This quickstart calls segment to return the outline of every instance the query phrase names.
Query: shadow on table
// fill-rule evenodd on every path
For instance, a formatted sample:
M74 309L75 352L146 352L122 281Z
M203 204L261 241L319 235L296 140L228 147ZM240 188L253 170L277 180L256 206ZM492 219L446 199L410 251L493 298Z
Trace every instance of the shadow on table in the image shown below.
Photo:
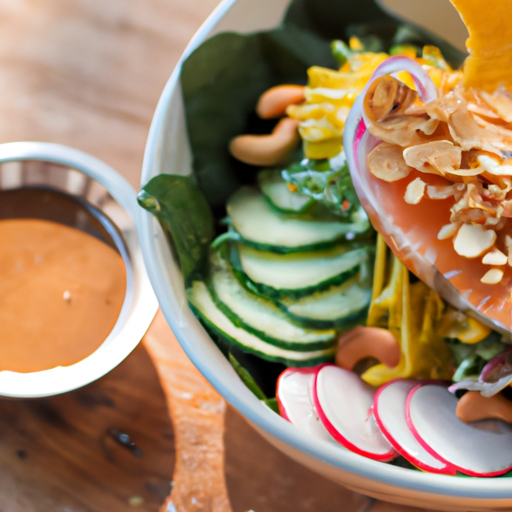
M234 512L243 512L251 509L257 512L330 512L361 512L368 508L369 500L346 489L314 473L290 459L272 446L256 432L233 409L228 409L226 417L226 469L227 483L231 501Z
M172 426L167 410L167 404L152 362L144 347L140 345L123 363L102 379L82 389L56 397L21 401L10 400L0 401L0 511L13 512L112 512L132 510L144 512L157 511L170 491L170 483L174 465L174 443Z
M232 409L228 408L226 418L226 476L233 512L244 512L250 510L257 512L426 512L428 511L375 501L348 490L322 477L293 461L272 446L247 424L245 420Z

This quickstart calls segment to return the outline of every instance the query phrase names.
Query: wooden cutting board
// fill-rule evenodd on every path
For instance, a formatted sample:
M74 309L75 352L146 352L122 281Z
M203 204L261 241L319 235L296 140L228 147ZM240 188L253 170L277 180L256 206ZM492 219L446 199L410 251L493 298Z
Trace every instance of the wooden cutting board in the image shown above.
M55 398L21 401L0 401L0 510L11 512L100 512L173 510L168 495L179 512L220 511L284 512L389 510L398 511L402 508L375 503L330 482L296 464L269 445L224 403L190 364L160 313L141 345L121 365L104 378L80 390ZM0 0L0 141L37 140L66 144L90 153L115 167L137 188L148 129L161 90L189 39L217 2L212 0Z

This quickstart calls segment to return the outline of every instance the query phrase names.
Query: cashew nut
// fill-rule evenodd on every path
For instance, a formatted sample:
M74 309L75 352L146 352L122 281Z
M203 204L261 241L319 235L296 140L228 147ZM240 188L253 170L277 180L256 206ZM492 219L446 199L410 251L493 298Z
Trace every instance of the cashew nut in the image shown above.
M373 327L366 327L358 326L342 334L338 341L338 348L335 359L337 365L348 369L352 369L358 361L368 357L372 357L389 367L394 367L398 365L401 355L400 347L397 341L389 330Z
M302 103L305 99L304 93L305 87L298 85L280 85L269 89L260 96L256 108L256 112L259 117L263 119L267 119L284 116L286 112L286 108L290 105L295 104Z
M298 132L298 121L290 118L282 118L275 127L271 134L267 135L243 135L236 137L230 142L229 149L233 157L245 163L258 166L268 166L275 165L279 163L292 153L300 142L300 136Z
M497 394L487 398L483 396L477 391L470 391L462 396L457 405L456 412L458 418L465 423L470 423L486 419L499 419L512 424L512 401L508 400L503 394Z

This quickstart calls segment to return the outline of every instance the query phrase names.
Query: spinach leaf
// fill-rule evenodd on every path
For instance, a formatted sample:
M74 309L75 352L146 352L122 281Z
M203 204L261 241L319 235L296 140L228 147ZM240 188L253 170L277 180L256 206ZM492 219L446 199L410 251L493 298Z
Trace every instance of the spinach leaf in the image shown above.
M249 372L236 359L230 351L229 356L229 361L236 372L244 383L249 389L258 399L266 401L267 398L259 386Z
M278 414L280 414L279 409L277 398L270 398L262 401L273 411Z
M383 10L372 0L359 0L355 2L341 2L337 0L292 0L283 23L290 25L294 25L312 32L328 40L337 39L346 39L352 36L358 37L369 50L376 51L388 51L391 47L399 45L403 46L410 45L421 48L425 45L433 45L438 47L447 61L454 67L459 67L467 55L429 31L421 27L410 24L404 24Z
M157 217L165 232L171 237L179 259L181 268L186 282L197 275L201 274L206 264L210 243L214 236L214 220L209 206L201 190L196 186L191 177L185 176L163 174L155 177L146 184L139 194L138 201L140 205Z
M284 24L292 24L311 31L328 40L347 37L347 25L366 24L374 22L380 23L389 21L397 25L397 23L372 0L359 0L355 2L344 2L337 0L294 0L290 5L284 20ZM373 34L379 36L378 32Z
M258 97L268 88L281 83L305 83L307 69L313 65L337 68L336 62L331 53L329 43L312 34L293 26L246 35L231 33L222 33L215 36L195 50L184 63L181 78L188 133L192 151L194 172L200 186L212 206L223 206L228 197L243 183L253 182L258 169L235 161L227 151L230 139L243 133L269 133L276 121L260 121L254 113Z

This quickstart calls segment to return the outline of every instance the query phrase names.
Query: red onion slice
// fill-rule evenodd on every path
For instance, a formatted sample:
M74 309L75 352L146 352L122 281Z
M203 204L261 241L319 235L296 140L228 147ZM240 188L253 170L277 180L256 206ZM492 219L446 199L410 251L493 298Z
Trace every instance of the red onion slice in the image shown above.
M502 379L497 382L493 383L489 383L467 379L454 384L448 388L450 392L454 393L456 391L462 389L470 391L480 391L482 395L486 397L490 397L496 394L512 383L512 374L510 376Z
M512 347L507 347L504 351L491 359L483 368L479 378L480 381L488 383L496 383L504 378L512 377Z
M370 80L365 87L359 97L364 98L370 85L376 78L387 75L391 75L403 71L409 72L413 80L420 98L424 103L428 103L438 98L437 90L431 78L418 62L408 57L400 56L392 56L379 65L374 72ZM363 109L363 119L368 126L368 120L365 115Z

